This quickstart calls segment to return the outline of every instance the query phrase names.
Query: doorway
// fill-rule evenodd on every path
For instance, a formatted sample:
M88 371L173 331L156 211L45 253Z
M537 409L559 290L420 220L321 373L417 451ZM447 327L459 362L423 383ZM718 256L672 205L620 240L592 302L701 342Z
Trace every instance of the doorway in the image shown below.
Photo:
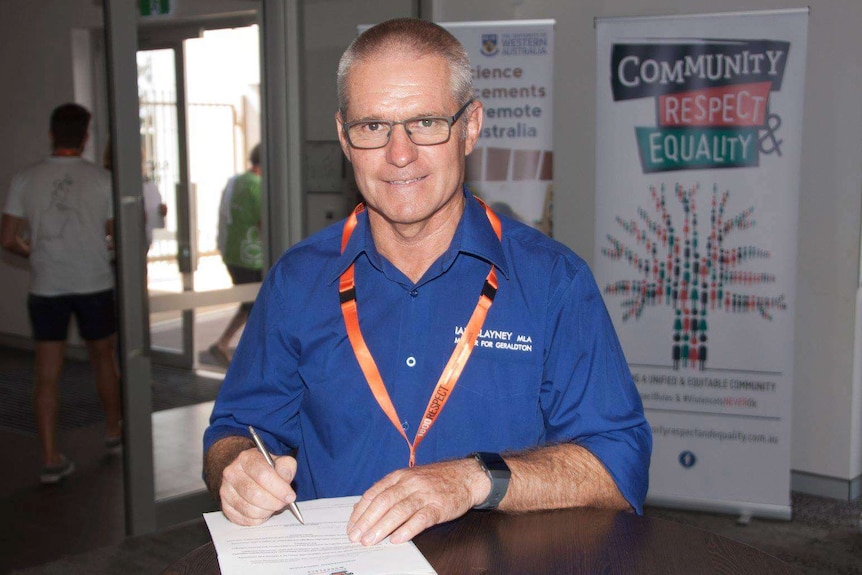
M146 281L149 316L148 340L154 390L182 381L183 389L176 388L176 403L153 402L152 425L154 492L156 503L186 498L207 500L200 474L202 463L202 438L214 400L227 366L225 359L214 356L208 348L215 342L242 302L254 300L260 283L233 287L216 244L221 195L229 178L248 169L250 150L261 142L259 25L212 24L159 30L157 34L141 34L136 57L146 237Z
M194 38L175 37L154 46L144 46L137 52L139 107L145 190L156 188L163 215L146 206L149 247L147 255L147 284L150 303L150 340L153 363L203 371L216 376L226 370L225 358L212 355L207 349L216 340L249 290L221 295L219 304L207 305L212 299L194 295L231 288L231 282L216 245L220 198L229 178L247 169L250 150L260 142L260 70L258 25L233 28L204 30ZM171 294L185 294L182 298L165 297Z
M304 207L301 164L303 147L300 93L301 63L301 3L288 0L261 0L254 9L230 14L161 19L144 22L135 17L134 6L119 0L107 0L105 15L108 95L114 153L115 205L119 211L118 273L120 320L120 358L124 396L124 478L127 534L140 534L193 518L216 507L201 481L202 437L212 405L206 401L178 409L155 410L153 386L159 383L156 366L162 370L163 350L177 366L164 368L209 377L220 385L221 376L195 366L195 316L209 313L213 307L254 300L260 284L247 284L221 289L199 283L197 271L203 267L203 231L193 219L201 194L192 192L193 149L190 141L189 82L186 41L201 37L208 32L259 24L265 81L262 99L266 122L260 122L262 149L262 245L264 270L268 268L270 253L280 253L302 237ZM164 225L167 233L175 232L176 262L181 288L152 294L147 291L146 262L141 243L143 236L141 124L137 68L138 51L173 50L175 98L174 105L165 107L176 112L176 153L164 154L176 164L174 217L168 212ZM189 343L151 353L150 315L170 311ZM173 490L165 488L164 479L180 484ZM165 197L170 198L168 176L164 176Z

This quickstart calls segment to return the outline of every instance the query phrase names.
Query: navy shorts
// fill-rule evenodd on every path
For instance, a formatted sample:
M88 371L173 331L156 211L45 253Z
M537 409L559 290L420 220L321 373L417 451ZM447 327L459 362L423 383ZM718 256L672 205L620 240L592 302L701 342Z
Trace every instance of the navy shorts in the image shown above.
M262 270L247 268L230 264L227 264L226 267L234 285L238 285L252 283L257 283L262 281ZM245 302L240 305L240 310L249 315L253 306L253 302Z
M65 341L68 336L68 326L73 313L78 326L78 332L83 340L101 340L117 332L114 290L110 289L105 291L87 294L72 294L56 296L42 296L30 294L28 298L28 308L33 336L36 341Z

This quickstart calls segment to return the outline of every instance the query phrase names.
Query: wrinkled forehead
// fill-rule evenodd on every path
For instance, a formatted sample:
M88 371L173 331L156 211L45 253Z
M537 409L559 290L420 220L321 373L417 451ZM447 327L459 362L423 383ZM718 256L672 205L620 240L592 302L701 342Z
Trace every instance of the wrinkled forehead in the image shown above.
M348 110L344 110L348 115L365 114L369 106L389 106L397 101L420 100L429 108L418 113L428 113L433 108L440 108L440 113L448 109L454 99L451 67L446 58L436 53L420 52L406 47L402 50L394 47L386 50L379 50L355 60L346 78L344 88Z

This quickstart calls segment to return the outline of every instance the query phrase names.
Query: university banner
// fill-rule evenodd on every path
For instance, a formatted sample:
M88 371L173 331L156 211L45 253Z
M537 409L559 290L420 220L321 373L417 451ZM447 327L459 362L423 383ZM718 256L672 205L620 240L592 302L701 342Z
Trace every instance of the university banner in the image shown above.
M790 518L790 434L799 179L808 10L798 10L597 20L596 248L594 271L623 346L655 437L648 499L649 503L782 518Z
M484 125L477 147L467 159L467 184L472 192L483 198L499 213L518 219L547 233L552 234L551 215L553 187L553 76L554 20L508 21L442 23L467 49L472 63L475 95L484 104Z

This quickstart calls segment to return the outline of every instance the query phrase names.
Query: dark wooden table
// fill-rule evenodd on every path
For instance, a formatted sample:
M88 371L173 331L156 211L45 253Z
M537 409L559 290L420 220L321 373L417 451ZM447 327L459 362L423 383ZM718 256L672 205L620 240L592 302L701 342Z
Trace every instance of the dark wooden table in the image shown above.
M595 509L573 509L518 515L473 511L458 520L432 528L416 537L413 541L440 575L483 575L532 574L555 575L594 573L621 574L724 574L731 575L800 574L798 570L759 550L713 533L665 520ZM220 575L217 558L212 542L196 549L166 570L162 575Z

